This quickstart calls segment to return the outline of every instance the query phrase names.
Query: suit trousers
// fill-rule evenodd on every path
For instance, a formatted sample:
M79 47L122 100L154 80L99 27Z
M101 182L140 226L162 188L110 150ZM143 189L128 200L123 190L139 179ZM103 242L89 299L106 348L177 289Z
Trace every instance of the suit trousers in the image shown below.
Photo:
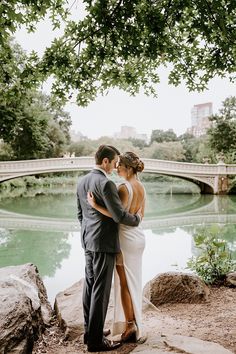
M83 289L83 300L84 322L85 332L87 335L88 341L88 345L96 346L101 344L103 339L103 329L109 301L113 273L116 253L94 252L86 250L85 253L85 281Z

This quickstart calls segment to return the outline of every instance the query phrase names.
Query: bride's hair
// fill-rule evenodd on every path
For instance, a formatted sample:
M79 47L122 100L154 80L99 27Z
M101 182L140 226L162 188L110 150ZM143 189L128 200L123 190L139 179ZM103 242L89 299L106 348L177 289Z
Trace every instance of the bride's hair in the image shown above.
M144 164L142 160L140 160L140 159L135 153L131 152L125 152L119 156L120 160L120 162L124 164L124 165L128 167L132 167L135 174L138 172L142 172L144 168Z

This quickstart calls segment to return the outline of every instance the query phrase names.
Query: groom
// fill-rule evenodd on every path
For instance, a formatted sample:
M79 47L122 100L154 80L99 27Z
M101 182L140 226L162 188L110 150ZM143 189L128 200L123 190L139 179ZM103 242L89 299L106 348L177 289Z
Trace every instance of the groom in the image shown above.
M122 207L116 186L108 177L116 167L120 153L115 147L108 145L101 145L98 149L95 155L95 159L96 167L79 181L77 191L78 217L81 227L81 234L82 246L85 251L85 280L83 292L84 327L85 327L84 342L87 344L89 352L108 351L118 348L122 343L113 342L107 339L104 334L103 330L110 294L112 278L116 253L120 252L118 233L118 224L121 223L132 226L137 226L141 219L139 214L132 215L125 211ZM111 214L112 218L103 215L91 207L87 201L87 195L88 191L93 193L98 204L105 207Z

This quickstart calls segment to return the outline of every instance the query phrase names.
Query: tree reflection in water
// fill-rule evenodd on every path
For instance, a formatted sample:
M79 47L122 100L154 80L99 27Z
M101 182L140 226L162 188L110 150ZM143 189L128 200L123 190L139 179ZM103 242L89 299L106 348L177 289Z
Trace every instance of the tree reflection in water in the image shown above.
M69 257L71 246L68 240L69 232L48 232L42 231L20 230L8 230L0 229L0 267L2 267L27 263L34 263L38 268L41 275L43 276L47 275L52 277L60 266L63 260L64 259Z

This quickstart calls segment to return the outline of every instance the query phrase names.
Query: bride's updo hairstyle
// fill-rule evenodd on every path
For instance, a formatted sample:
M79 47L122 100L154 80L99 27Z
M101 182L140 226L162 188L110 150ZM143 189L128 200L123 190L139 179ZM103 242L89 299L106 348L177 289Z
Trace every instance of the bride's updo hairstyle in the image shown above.
M137 172L142 172L144 168L144 164L142 160L140 160L138 156L135 153L131 152L125 152L119 156L120 162L126 166L127 167L132 167L134 173L137 174Z

